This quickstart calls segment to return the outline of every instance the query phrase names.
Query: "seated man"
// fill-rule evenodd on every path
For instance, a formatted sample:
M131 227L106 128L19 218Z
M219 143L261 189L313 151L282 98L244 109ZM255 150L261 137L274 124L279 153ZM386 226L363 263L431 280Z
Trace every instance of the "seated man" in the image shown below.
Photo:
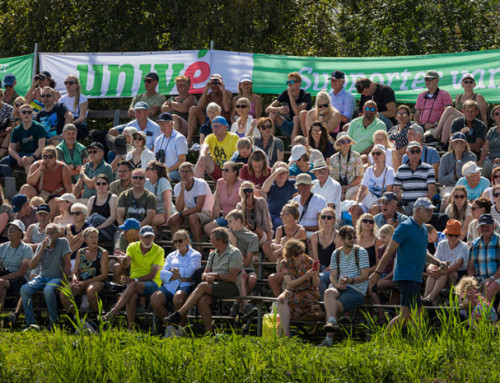
M34 269L41 265L41 270L39 274L21 288L21 295L25 314L26 328L28 328L35 323L32 296L35 292L42 289L49 314L51 327L58 322L56 290L63 279L68 280L70 273L71 264L70 259L71 252L67 238L59 238L60 233L57 225L50 223L46 229L46 237L39 245L30 263L30 268Z
M25 237L24 238L24 242L30 246L34 252L40 243L42 242L46 235L45 231L47 226L50 222L50 209L48 205L42 204L37 207L36 212L36 217L37 223L32 224L27 228Z
M313 187L310 191L321 196L326 200L328 206L334 209L338 219L340 219L341 215L340 205L342 192L340 183L329 176L330 171L326 161L322 159L314 161L312 170L316 180L313 181Z
M7 293L18 294L22 286L27 282L26 275L29 269L30 262L33 256L33 251L30 246L22 242L25 228L23 223L17 219L9 223L7 230L7 237L10 241L0 245L0 255L1 265L5 270L6 274L0 276L0 314L3 310L5 300Z
M131 179L132 181L131 175L133 170L133 166L130 162L125 160L121 160L117 165L117 173L118 179L112 182L109 189L110 193L120 196L122 192L127 190L132 187Z
M353 114L356 104L354 97L351 92L345 90L344 86L345 82L345 73L336 69L335 71L331 72L331 76L329 78L331 86L331 90L329 94L331 99L331 105L338 110L341 114L341 121L340 123L341 127L347 123L352 119Z
M299 208L300 216L298 224L303 226L307 233L309 239L312 233L319 230L318 222L321 211L327 206L326 201L321 195L312 193L311 190L313 184L311 178L308 174L301 174L297 176L295 185L300 194L293 198L293 201L299 202Z
M415 141L421 145L422 149L421 160L422 162L431 165L434 169L434 173L436 177L439 173L440 158L439 154L435 148L426 146L423 139L424 135L424 129L420 125L416 124L412 124L408 129L407 135L408 139L408 142ZM409 155L405 154L402 160L402 165L408 161L408 156Z
M158 124L149 118L148 115L149 107L147 103L143 101L138 101L134 106L134 113L136 119L128 123L126 127L132 127L136 128L140 132L144 132L146 135L146 147L153 152L155 140L160 136L161 132Z
M54 145L57 145L61 139L62 130L65 125L71 123L73 120L73 115L64 104L56 102L55 97L56 94L54 89L49 86L42 87L41 96L44 107L36 114L36 121L42 124L47 134L48 142Z
M63 127L62 135L63 141L57 145L57 160L62 161L70 167L71 177L72 183L76 183L80 176L82 165L88 162L88 153L86 147L77 141L77 127L73 124L68 124Z
M361 94L359 105L360 114L364 113L364 107L367 100L372 100L376 103L378 110L378 118L384 122L387 128L387 132L395 123L396 109L395 95L394 91L390 86L376 83L367 78L358 78L355 84L357 92Z
M416 141L408 142L407 149L407 153L409 160L398 168L394 181L394 191L402 203L403 212L409 215L413 212L413 205L416 200L421 197L425 197L432 199L436 192L436 182L433 168L429 165L421 161L422 145Z
M140 223L141 227L147 225L151 225L155 214L157 205L156 196L145 188L146 176L145 171L139 168L132 171L132 188L121 193L118 199L117 206L117 221L119 225L123 225L126 219L131 218L137 219Z
M193 278L194 274L201 266L201 254L190 246L190 242L189 233L185 230L179 230L173 236L173 242L176 250L168 254L160 274L163 284L160 289L153 294L151 298L151 305L154 311L159 318L165 318L168 314L166 306L167 302L171 301L176 309L180 309L187 299L189 295L193 290L195 282ZM172 336L176 329L167 326L165 333L165 337ZM184 325L187 319L184 316L180 324Z
M204 225L211 221L211 212L214 202L214 198L210 188L206 181L201 178L195 178L193 172L193 165L189 162L184 162L180 167L181 182L177 183L174 188L175 204L177 213L171 215L167 223L171 228L171 232L174 233L182 227L190 229L195 242L201 242Z
M275 127L279 129L282 135L289 136L293 139L301 131L300 126L300 112L303 110L310 110L312 105L311 95L301 88L302 80L302 76L297 72L288 73L287 88L266 108L266 112L273 121ZM275 128L273 128L272 134L275 135Z
M476 117L479 111L478 103L473 100L466 100L463 105L463 111L464 117L460 117L453 120L451 127L451 135L459 131L465 134L467 142L469 143L470 150L480 159L481 150L485 140L488 129L484 122Z
M41 157L42 150L45 145L47 135L43 126L36 121L32 121L33 108L30 104L25 104L20 107L21 123L12 130L8 151L9 155L3 158L0 163L11 166L17 165L20 167L24 167L27 174L31 164L37 159Z
M229 121L231 117L233 108L231 91L226 90L222 75L214 73L210 77L206 84L202 94L197 105L193 106L189 109L188 124L188 129L187 140L190 145L193 141L194 132L198 127L206 122L205 108L211 103L215 103L221 107L220 115Z
M382 212L374 216L375 223L379 229L385 224L389 224L395 228L402 222L406 220L408 217L402 214L397 211L398 207L398 197L395 193L391 192L385 192L380 199L381 203Z
M31 206L29 200L26 195L22 194L16 194L12 199L12 204L13 208L12 210L15 214L14 218L21 221L27 228L32 224L36 223L36 209Z
M122 270L130 267L130 277L123 276L122 281L127 284L127 288L121 295L117 303L108 313L103 316L103 320L108 321L119 312L122 308L126 306L127 319L130 330L134 329L137 303L140 296L148 296L157 291L161 283L160 274L160 270L164 263L164 252L163 248L154 243L155 235L153 228L148 225L141 227L139 234L140 241L132 243L127 247L126 255L121 262Z
M73 193L78 199L81 195L85 202L92 196L96 195L96 187L95 182L98 175L103 174L107 176L109 181L113 179L113 171L110 165L104 161L104 148L102 144L98 142L94 142L87 146L89 158L89 162L82 166L80 173L80 177L73 189ZM81 193L83 188L83 194Z
M144 78L144 84L145 92L136 95L133 99L131 103L128 111L129 117L133 118L136 117L134 106L139 102L144 102L148 107L147 112L147 116L155 121L160 113L161 107L166 100L165 96L156 91L156 89L159 83L159 78L158 74L154 72L149 72Z
M211 305L213 298L220 299L239 296L240 290L242 284L241 275L243 265L241 252L229 243L229 234L227 229L218 227L213 230L210 236L210 240L215 249L210 254L204 273L202 276L202 281L188 298L185 304L177 311L165 318L165 322L175 325L179 325L183 317L188 313L190 309L197 305L206 331L213 332L210 304Z
M213 133L207 136L201 148L199 157L195 169L195 177L199 178L203 178L206 172L212 179L217 180L222 177L222 168L225 162L229 160L234 152L237 150L237 144L239 137L235 134L227 131L228 124L225 118L221 116L217 116L212 121L212 127Z
M381 130L386 130L384 122L377 117L378 110L376 101L370 100L365 102L363 109L363 116L353 119L349 126L347 133L355 143L352 147L353 150L361 154L369 154L373 146L373 136L376 131Z

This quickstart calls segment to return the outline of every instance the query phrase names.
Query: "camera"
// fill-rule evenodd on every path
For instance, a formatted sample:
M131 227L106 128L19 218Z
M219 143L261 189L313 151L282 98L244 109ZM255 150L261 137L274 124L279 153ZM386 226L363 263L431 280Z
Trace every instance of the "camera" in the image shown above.
M349 183L347 177L348 176L342 176L339 178L339 182L341 186L347 186Z
M162 162L160 163L165 163L165 150L161 149L163 150L159 150L156 154L156 157L157 161Z

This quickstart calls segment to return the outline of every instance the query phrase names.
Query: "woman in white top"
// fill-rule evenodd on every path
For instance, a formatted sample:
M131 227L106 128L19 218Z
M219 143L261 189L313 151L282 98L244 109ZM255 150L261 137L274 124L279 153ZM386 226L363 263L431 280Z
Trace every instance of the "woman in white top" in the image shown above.
M125 160L129 161L132 165L134 169L139 168L146 170L147 164L151 161L156 159L154 153L146 147L146 134L141 131L133 134L133 145L134 149L126 154Z
M73 115L73 119L72 123L78 128L78 135L77 139L85 138L88 134L88 130L86 122L86 118L88 113L88 100L86 96L82 94L79 79L74 75L69 75L64 82L67 92L67 94L58 101L63 104L64 104Z
M386 154L386 165L396 170L398 169L401 164L400 156L399 156L397 151L393 148L393 144L389 140L388 133L384 130L377 130L373 135L374 146L378 144L383 146ZM374 162L373 158L370 153L369 158L369 163L373 166Z
M305 110L300 112L300 116L302 133L306 138L313 123L313 122L318 121L324 124L328 133L333 137L335 137L339 131L339 125L341 120L341 116L339 111L331 105L330 97L326 90L322 90L317 94L315 102L315 107L309 111Z
M236 117L234 122L231 127L231 132L237 134L241 138L246 136L253 137L260 137L260 131L256 127L257 120L254 121L253 117L249 114L251 103L247 98L243 97L237 100L235 107L237 113L239 117Z
M377 203L385 191L392 191L394 182L395 173L393 168L387 165L386 160L386 154L385 147L380 144L375 144L369 155L374 159L374 164L366 169L356 198L356 202L361 202L366 209L371 211L374 215L379 213L381 210Z

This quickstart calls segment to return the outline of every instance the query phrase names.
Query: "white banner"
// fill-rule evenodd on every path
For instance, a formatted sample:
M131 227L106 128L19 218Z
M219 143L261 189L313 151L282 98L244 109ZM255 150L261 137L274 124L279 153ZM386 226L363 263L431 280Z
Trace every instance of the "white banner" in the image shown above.
M67 93L63 82L69 74L77 75L80 80L82 93L91 98L109 98L132 97L145 91L143 79L149 72L157 72L159 79L158 92L162 94L177 94L174 79L180 75L188 75L191 79L191 93L201 93L211 73L218 73L222 75L227 89L236 94L239 79L242 74L252 74L253 64L252 54L246 53L219 51L183 51L179 52L145 52L123 53L40 53L40 71L49 71L57 84L56 89L63 94Z

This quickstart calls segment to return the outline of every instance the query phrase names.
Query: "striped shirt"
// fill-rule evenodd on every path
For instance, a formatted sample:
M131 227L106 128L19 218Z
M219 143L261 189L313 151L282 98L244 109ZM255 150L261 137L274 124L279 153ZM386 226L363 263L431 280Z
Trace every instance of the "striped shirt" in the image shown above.
M407 204L411 202L415 202L418 198L427 196L428 190L428 185L436 183L434 170L432 166L421 161L419 165L415 171L412 170L408 162L400 166L397 171L394 181L394 186L400 186L402 189L402 200L403 204Z
M473 260L476 272L476 276L480 278L488 278L494 275L494 274L500 266L500 235L493 233L493 235L487 244L485 244L482 237L475 239L472 243L469 254L469 260Z
M334 251L331 257L331 262L330 266L331 270L337 270L337 252L340 252L339 261L340 270L338 274L339 278L343 276L350 278L354 278L360 275L363 268L369 268L369 264L368 253L363 247L359 247L359 252L358 256L359 262L359 267L356 265L355 248L347 255L339 248ZM348 285L358 292L364 295L366 293L368 285L368 280Z

